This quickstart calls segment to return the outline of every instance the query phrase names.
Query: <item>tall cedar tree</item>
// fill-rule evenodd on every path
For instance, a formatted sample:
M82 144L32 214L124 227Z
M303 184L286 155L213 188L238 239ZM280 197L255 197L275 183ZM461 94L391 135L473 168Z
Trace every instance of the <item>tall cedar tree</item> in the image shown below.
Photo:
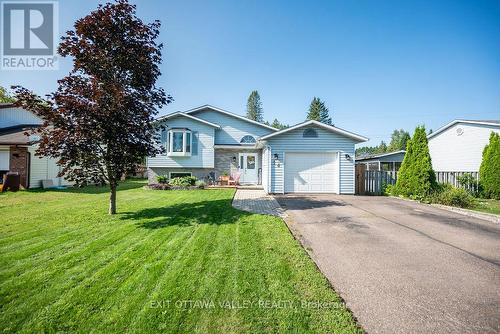
M247 103L247 113L246 117L252 120L259 122L264 122L263 115L263 110L262 105L258 91L254 90L255 91L252 91L248 98Z
M329 111L327 107L325 105L319 98L315 97L314 97L310 104L309 111L307 115L307 119L310 120L314 120L327 124L332 125L332 120L330 116L329 115Z
M397 194L417 199L423 199L436 187L436 179L435 174L432 168L431 159L429 152L426 132L424 126L418 126L415 130L414 137L407 142L406 153L399 172L395 190Z
M483 191L486 197L497 199L500 199L500 134L493 132L491 132L488 145L483 149L482 162L480 168L480 180Z
M59 45L58 52L62 57L73 57L73 69L69 75L58 81L58 90L43 99L24 88L16 87L16 97L19 105L34 112L45 120L43 126L36 131L41 137L36 155L57 158L62 169L59 174L81 186L89 184L108 184L110 189L109 214L116 214L116 190L120 179L124 172L141 163L146 156L157 154L161 151L153 122L157 109L172 100L162 89L155 86L160 70L162 44L156 44L159 33L160 21L146 24L136 16L136 7L125 0L102 5L85 17L75 22L74 31L68 31Z

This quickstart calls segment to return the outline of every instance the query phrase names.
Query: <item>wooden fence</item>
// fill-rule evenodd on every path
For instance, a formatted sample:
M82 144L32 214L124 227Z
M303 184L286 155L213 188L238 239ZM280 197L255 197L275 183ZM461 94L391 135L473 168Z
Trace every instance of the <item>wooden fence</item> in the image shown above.
M365 165L360 164L356 166L356 182L355 193L362 195L382 195L387 185L392 185L396 183L398 175L398 172L386 171L367 171ZM473 192L479 191L479 172L435 172L437 181L439 183L447 183L456 187L460 187ZM464 177L467 173L469 177Z

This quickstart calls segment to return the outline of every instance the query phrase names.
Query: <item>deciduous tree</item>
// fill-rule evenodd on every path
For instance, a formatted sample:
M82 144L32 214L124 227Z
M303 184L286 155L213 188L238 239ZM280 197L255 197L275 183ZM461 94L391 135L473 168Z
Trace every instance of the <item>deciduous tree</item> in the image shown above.
M1 86L0 87L0 103L12 103L16 100L7 92L7 89Z
M391 140L389 145L387 149L388 152L392 152L401 150L405 150L406 148L407 141L411 138L409 133L403 129L397 130L398 129L394 130L391 136Z
M36 154L55 158L62 169L59 176L63 176L79 185L94 184L108 184L110 189L109 214L116 214L116 190L120 179L124 172L142 162L145 157L159 152L158 138L153 123L158 108L172 100L156 84L160 71L162 45L156 42L159 32L160 22L145 23L136 16L136 7L123 0L97 6L96 10L75 22L74 29L67 32L59 45L58 52L62 57L73 57L73 69L67 76L58 81L58 89L44 99L21 87L16 88L16 97L20 106L33 111L45 120L43 126L36 131L41 137Z

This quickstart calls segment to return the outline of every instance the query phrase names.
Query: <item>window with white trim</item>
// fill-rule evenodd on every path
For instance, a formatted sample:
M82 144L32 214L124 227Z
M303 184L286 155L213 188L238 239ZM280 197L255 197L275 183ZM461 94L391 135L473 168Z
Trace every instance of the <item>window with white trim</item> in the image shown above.
M186 129L172 129L168 131L167 150L167 156L191 156L192 140L192 134L190 130Z

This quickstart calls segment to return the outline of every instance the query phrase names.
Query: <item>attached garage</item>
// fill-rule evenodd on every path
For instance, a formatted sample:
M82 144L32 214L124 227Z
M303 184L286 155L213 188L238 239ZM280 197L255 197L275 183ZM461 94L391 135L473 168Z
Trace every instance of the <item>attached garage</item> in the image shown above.
M315 153L293 152L285 152L285 172L284 183L285 193L339 193L339 161L337 152L323 152Z
M305 122L259 138L256 146L263 149L262 177L264 190L268 193L282 194L287 193L321 193L354 194L355 182L354 164L355 144L367 141L367 138L339 128L312 120Z

